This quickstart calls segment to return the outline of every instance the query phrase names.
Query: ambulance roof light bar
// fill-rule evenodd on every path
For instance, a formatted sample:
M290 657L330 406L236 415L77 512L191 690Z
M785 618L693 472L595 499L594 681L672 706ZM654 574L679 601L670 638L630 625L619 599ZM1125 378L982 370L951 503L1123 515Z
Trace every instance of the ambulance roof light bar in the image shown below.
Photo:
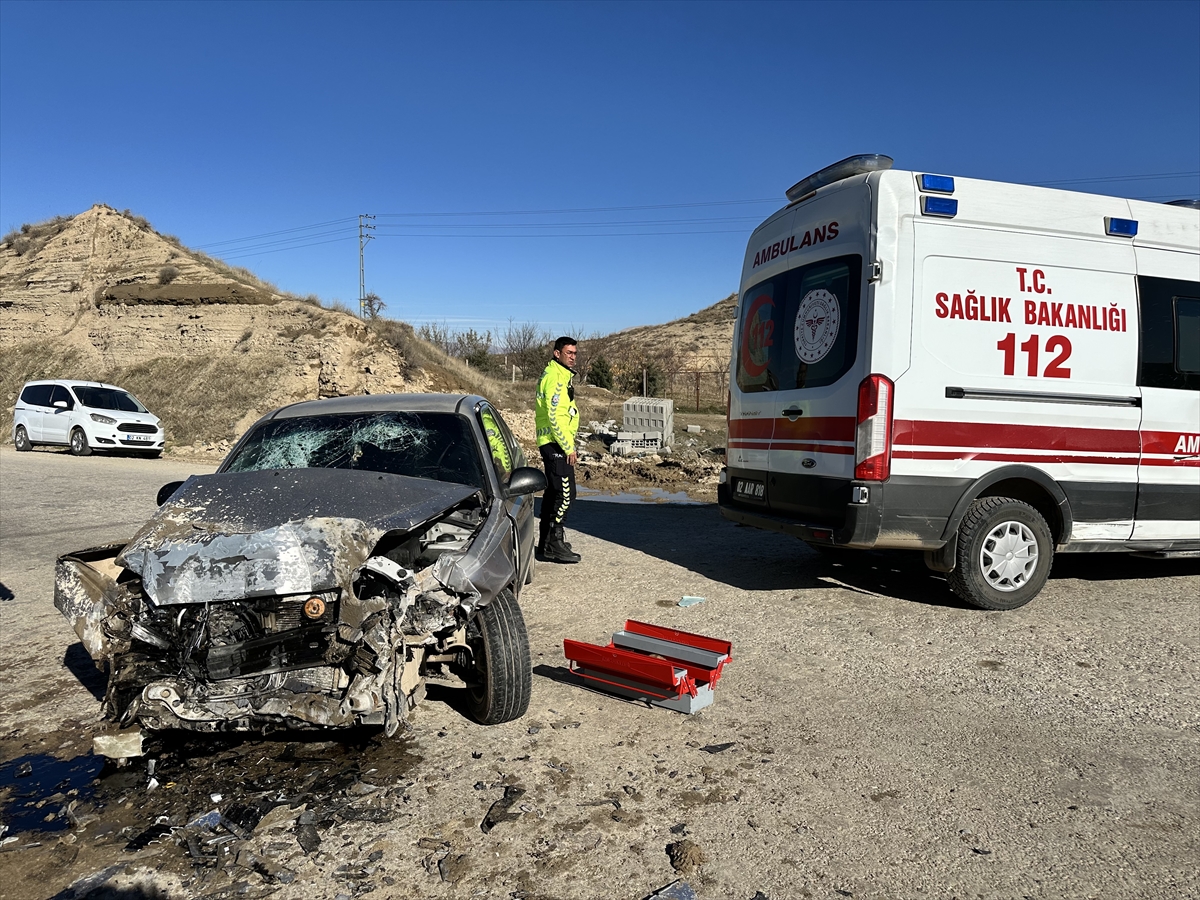
M894 162L892 158L885 155L868 154L849 157L824 168L800 181L786 191L788 202L795 202L813 193L820 188L855 175L890 169Z

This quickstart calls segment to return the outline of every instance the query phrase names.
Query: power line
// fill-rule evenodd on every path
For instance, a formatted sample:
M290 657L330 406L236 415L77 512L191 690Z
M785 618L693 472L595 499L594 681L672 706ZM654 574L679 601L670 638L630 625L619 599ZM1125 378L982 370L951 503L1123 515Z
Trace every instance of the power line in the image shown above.
M512 215L542 215L576 213L690 208L758 203L781 203L784 198L762 198L756 199L717 201L689 203L628 206L526 210L459 212L422 212L377 214L381 218L434 217Z
M1076 179L1040 182L1027 182L1032 186L1047 186L1075 184L1103 183L1163 179L1167 178L1200 177L1200 171L1188 171L1190 172L1163 173L1129 176L1110 176L1082 179Z
M202 249L236 243L255 240L266 237L270 237L338 224L356 221L355 217L347 217L330 221L292 228L239 238L220 241L205 244L197 245L195 249Z

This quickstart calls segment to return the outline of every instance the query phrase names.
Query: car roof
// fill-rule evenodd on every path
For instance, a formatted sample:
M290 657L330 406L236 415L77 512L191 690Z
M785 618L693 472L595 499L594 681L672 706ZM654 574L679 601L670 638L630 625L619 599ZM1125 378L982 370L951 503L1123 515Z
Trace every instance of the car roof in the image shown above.
M68 379L40 379L26 382L25 386L49 384L52 385L62 385L70 387L90 387L105 388L119 390L129 393L127 389L114 385L97 381L92 381Z
M289 418L318 415L395 412L434 412L457 413L463 405L469 408L474 406L476 402L486 402L482 396L465 394L407 393L403 394L383 394L348 396L318 400L304 401L280 408L263 418Z

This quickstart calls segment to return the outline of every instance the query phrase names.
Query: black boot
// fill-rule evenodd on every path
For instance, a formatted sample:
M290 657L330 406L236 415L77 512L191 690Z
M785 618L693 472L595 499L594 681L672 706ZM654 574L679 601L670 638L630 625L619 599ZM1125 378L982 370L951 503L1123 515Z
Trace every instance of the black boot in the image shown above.
M563 540L563 529L561 524L556 524L546 541L543 553L543 557L548 561L564 563L578 563L582 557L567 547Z
M547 542L552 527L552 523L548 521L541 521L539 524L539 540L536 549L537 556L544 556Z

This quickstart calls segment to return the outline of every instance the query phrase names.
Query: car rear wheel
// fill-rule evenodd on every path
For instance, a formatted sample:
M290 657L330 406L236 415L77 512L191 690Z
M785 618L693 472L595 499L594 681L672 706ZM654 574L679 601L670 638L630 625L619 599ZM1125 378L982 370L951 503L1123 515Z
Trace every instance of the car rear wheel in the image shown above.
M517 600L508 589L499 593L491 603L476 612L468 628L468 642L473 652L476 686L469 689L470 709L474 718L482 724L493 725L520 718L528 710L532 685L531 659L526 628Z
M1004 497L987 497L974 501L958 529L957 566L948 575L948 581L954 593L970 604L985 610L1011 610L1029 603L1041 590L1049 576L1053 553L1052 539L1048 525L1040 513L1028 504Z
M81 428L76 428L71 432L70 445L70 454L77 456L86 456L91 454L92 450L88 443L86 435Z
M15 449L20 452L26 452L32 450L32 445L28 437L27 432L24 426L17 426L14 435L14 441Z

